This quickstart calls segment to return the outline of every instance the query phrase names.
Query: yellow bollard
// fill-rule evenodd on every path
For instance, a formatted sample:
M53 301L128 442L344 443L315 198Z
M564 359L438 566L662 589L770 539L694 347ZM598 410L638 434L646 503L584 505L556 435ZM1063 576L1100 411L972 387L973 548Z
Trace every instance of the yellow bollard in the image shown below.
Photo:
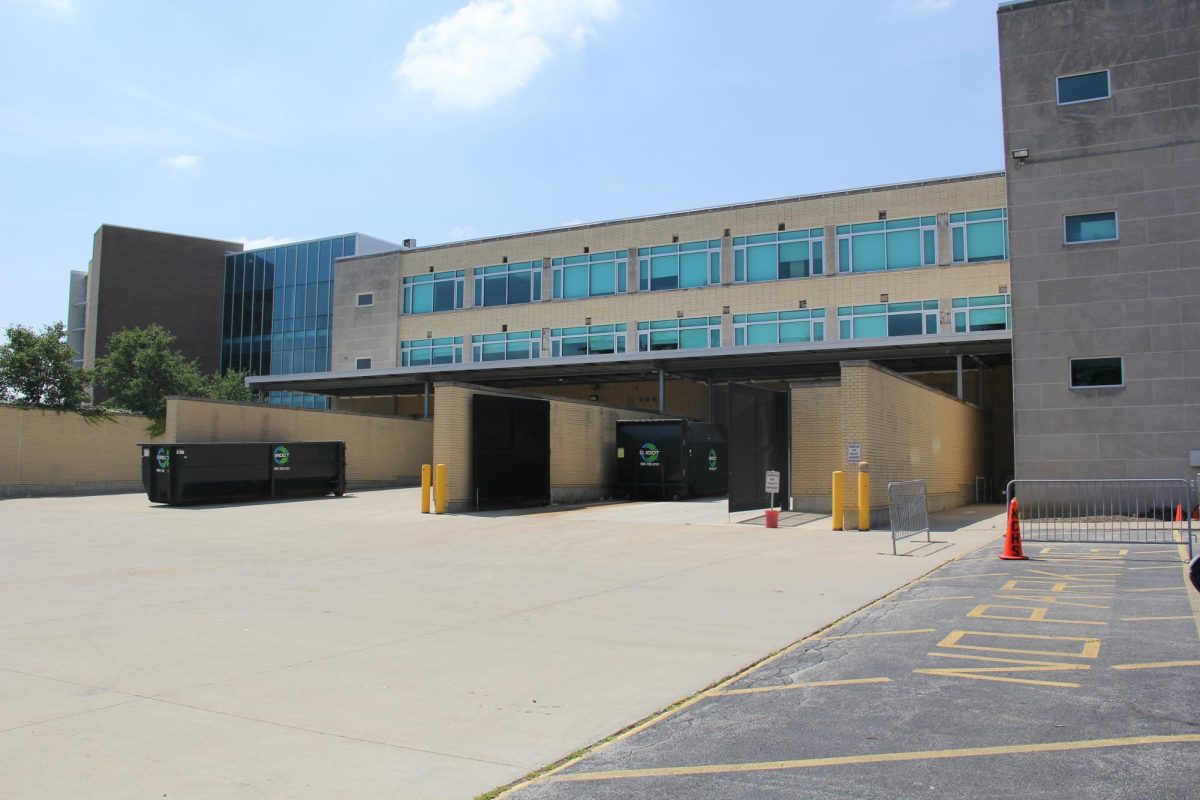
M422 464L421 469L421 513L426 514L430 513L430 501L431 475L432 469L430 464Z
M438 464L435 468L435 513L440 514L445 514L447 507L447 473L445 464Z
M859 464L858 485L858 530L863 531L870 531L870 474L868 462L862 460Z
M842 531L844 528L843 522L844 518L844 473L840 469L832 472L832 531Z

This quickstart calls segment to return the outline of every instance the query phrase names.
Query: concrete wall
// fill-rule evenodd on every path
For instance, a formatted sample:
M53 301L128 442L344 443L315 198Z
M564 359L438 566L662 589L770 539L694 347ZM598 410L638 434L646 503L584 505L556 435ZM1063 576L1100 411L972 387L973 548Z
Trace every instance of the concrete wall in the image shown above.
M986 415L978 407L962 402L942 392L866 361L842 363L840 384L795 384L791 390L793 475L792 496L797 510L829 511L832 471L838 468L845 472L845 500L848 511L857 508L858 467L847 462L847 445L860 444L861 458L870 464L872 525L886 525L887 482L922 478L927 482L928 507L933 512L974 502L974 477L985 472L988 452Z
M1185 478L1190 450L1200 449L1200 140L1200 4L1178 0L1060 0L1001 7L998 13L1006 152L1028 147L1029 159L1007 173L1012 250L1016 475L1020 478ZM1125 385L1119 389L1069 389L1069 357L1123 356ZM1118 241L1064 245L1063 214L1117 211ZM1056 103L1056 77L1109 68L1112 98L1061 106Z
M168 398L165 442L213 442L281 440L306 441L344 440L346 444L347 480L351 488L419 484L420 464L432 462L433 423L429 421L332 411L321 411L185 398Z
M236 243L104 225L94 235L93 255L89 265L84 342L84 366L94 367L95 358L105 354L109 337L122 328L159 324L177 337L176 347L189 359L198 358L203 373L219 370L225 251L242 251L242 244ZM97 397L105 396L100 388Z
M439 383L435 388L440 410L434 421L433 462L447 464L449 509L455 512L474 509L474 489L472 470L472 396L476 394L538 398L550 401L550 448L551 497L553 502L576 502L600 498L611 494L616 481L615 440L615 424L618 419L654 418L655 414L625 409L600 406L593 403L492 389L467 384Z
M942 217L938 267L837 275L835 224L876 221L883 212L891 219L1006 206L1003 175L991 174L775 201L587 225L538 233L514 235L339 261L335 292L334 370L353 369L355 356L371 356L373 368L398 366L397 341L433 337L464 336L464 360L470 360L470 335L522 331L591 324L625 323L631 326L627 350L637 351L636 322L687 317L748 313L796 309L802 300L811 308L826 308L826 340L837 339L837 306L878 303L883 293L893 302L940 299L948 313L950 297L999 294L1009 283L1008 262L950 265L948 230ZM571 255L665 244L713 239L777 231L782 224L787 229L825 227L825 275L804 279L638 293L635 263L628 294L409 315L399 314L401 278L432 271L467 270L466 299L470 307L473 267ZM366 310L350 307L357 293L375 291L375 307ZM731 250L726 247L723 263L732 279ZM949 313L943 319L942 332L953 331Z
M162 441L151 437L146 432L151 421L139 416L119 415L108 421L90 421L76 414L0 406L0 498L51 495L94 494L141 491L139 442Z

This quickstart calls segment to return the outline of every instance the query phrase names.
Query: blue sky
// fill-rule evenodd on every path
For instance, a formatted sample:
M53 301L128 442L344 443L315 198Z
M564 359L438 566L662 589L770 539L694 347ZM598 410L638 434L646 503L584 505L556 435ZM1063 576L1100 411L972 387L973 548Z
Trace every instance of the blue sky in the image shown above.
M1003 165L994 3L987 0L741 0L379 0L170 3L129 0L0 0L0 231L0 324L40 325L66 318L68 271L87 268L95 228L107 223L260 244L358 231L393 241L414 237L421 245L566 224L998 169Z

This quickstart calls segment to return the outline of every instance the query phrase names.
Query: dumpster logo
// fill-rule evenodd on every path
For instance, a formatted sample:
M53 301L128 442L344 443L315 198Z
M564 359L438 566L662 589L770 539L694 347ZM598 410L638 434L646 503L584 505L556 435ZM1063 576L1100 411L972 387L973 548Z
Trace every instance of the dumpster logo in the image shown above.
M652 442L645 442L638 451L642 464L648 466L654 466L658 465L660 454L659 448Z
M161 447L157 449L156 456L156 461L159 467L164 470L170 468L170 453L169 448Z
M717 471L718 457L716 451L710 448L707 455L708 469L710 471Z
M290 456L288 449L284 446L280 445L275 448L273 454L273 459L276 466L284 466L288 463Z

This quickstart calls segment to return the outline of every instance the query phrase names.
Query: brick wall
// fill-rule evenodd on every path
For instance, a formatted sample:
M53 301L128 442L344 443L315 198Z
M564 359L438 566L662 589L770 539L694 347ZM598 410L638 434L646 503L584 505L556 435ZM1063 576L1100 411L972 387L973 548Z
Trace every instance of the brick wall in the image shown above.
M845 469L845 453L842 437L842 387L836 383L796 385L790 391L791 413L791 487L794 509L828 512L831 506L832 470Z
M135 492L141 490L139 443L153 441L146 431L150 421L140 416L119 415L108 421L90 421L77 414L0 406L0 498L40 495L95 494L113 492Z
M334 411L319 411L185 398L169 398L167 402L167 424L164 440L174 442L271 441L324 441L341 440L346 442L347 480L351 488L393 485L409 485L419 482L421 464L431 462L434 427L432 421Z

